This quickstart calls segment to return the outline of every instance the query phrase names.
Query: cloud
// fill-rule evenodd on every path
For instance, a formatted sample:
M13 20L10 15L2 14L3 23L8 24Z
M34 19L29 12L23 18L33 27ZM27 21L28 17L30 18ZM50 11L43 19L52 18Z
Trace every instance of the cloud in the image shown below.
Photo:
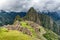
M53 11L60 10L60 0L0 0L0 10L3 9L1 10L12 11L29 11L27 10L31 7L34 7L36 10L41 11L48 11L46 10Z

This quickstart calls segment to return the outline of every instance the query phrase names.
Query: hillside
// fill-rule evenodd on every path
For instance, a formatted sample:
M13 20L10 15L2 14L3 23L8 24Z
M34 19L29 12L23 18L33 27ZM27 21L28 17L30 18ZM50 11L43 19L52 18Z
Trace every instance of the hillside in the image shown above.
M27 20L23 21L15 21L13 25L6 25L0 28L0 40L58 40L59 36L50 30L44 28L38 24L35 24L37 23L30 21L25 21Z

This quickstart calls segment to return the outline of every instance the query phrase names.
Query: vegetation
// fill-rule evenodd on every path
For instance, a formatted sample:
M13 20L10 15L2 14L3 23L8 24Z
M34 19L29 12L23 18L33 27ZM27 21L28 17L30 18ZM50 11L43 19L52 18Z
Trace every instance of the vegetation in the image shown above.
M0 27L0 40L36 40L38 39L34 39L34 38L22 33L23 32L15 31L17 30L12 30L8 31L6 28L2 28L2 30Z
M24 28L28 28L32 33L32 36L26 34L20 31L14 30L9 30L5 28L1 27L0 30L0 40L58 40L58 35L53 32L49 30L44 29L42 26L39 26L40 30L40 33L37 34L35 30L30 26L32 25L30 25L25 21L20 21L20 25Z
M16 16L14 21L19 20L17 21L22 21L22 18L18 15Z
M59 37L56 35L58 34L56 34L50 30L46 30L48 31L43 35L47 40L58 40Z
M36 35L35 31L27 22L23 21L20 22L22 26L23 27L27 28L32 32L32 36L35 37L36 37Z

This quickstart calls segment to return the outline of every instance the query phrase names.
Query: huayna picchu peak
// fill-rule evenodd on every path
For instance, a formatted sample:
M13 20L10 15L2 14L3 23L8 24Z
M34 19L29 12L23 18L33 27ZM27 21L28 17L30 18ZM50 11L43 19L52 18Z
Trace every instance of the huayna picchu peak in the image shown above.
M33 7L31 8L29 8L31 9L27 12L25 18L24 16L24 20L34 21L36 23L44 27L45 28L47 28L58 34L60 34L59 31L60 30L58 26L57 28L57 25L53 19L49 16L42 13L43 14L38 13ZM59 29L59 30L58 31L58 29Z
M37 13L37 11L33 8L35 7L31 7L28 12Z

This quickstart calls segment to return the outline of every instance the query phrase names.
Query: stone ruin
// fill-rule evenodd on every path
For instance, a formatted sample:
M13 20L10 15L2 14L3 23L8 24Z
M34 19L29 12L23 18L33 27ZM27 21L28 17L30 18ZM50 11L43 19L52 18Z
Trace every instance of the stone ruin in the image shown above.
M7 28L9 30L17 30L29 35L32 36L32 32L27 28L25 28L19 25L8 25L4 28Z
M13 25L5 25L5 29L6 28L9 30L17 30L29 35L32 36L32 32L27 28L22 27L20 23L18 22L17 24ZM35 31L36 33L40 32L40 30L39 25L33 22L28 21L26 25L30 25Z
M40 32L40 29L38 24L34 23L29 21L30 22L26 22L37 32Z

